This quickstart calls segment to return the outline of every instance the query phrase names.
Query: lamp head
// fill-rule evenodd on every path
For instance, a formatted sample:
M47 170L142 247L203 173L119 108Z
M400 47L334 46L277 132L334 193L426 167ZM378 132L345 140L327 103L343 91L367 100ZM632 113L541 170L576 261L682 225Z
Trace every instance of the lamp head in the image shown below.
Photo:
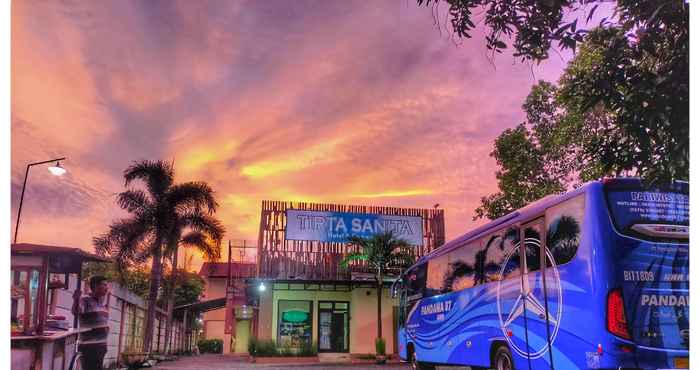
M62 167L58 161L57 161L55 166L52 166L48 167L49 172L55 176L61 176L67 172L65 168Z

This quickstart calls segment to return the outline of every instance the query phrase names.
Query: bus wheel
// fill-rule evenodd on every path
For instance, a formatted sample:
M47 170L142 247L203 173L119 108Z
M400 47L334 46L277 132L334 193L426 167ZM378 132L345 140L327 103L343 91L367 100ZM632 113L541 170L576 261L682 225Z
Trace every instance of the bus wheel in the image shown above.
M507 346L501 344L494 353L494 356L492 360L493 368L496 370L514 370L514 367L511 353Z
M414 370L436 370L434 365L430 365L423 363L419 362L418 360L415 352L411 352L411 369Z

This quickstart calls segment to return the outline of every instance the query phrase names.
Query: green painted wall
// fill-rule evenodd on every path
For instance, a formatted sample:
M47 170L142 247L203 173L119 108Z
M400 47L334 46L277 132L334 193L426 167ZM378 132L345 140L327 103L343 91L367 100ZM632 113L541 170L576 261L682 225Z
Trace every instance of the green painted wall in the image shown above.
M318 301L345 301L350 302L350 321L349 325L350 337L350 352L363 354L374 353L374 340L376 336L377 314L376 288L357 288L352 291L345 292L325 291L273 290L271 300L261 301L261 312L271 312L269 330L264 330L261 324L260 338L268 334L272 340L277 340L278 303L281 300L291 300L312 301L313 310L312 315L312 337L314 342L318 344ZM390 297L389 288L384 288L382 296L382 309L383 337L385 338L387 351L392 353L394 340L393 325L393 306L398 306L398 300Z
M312 334L313 342L318 343L318 301L351 301L351 292L319 291L294 291L276 290L273 292L272 307L272 325L271 338L276 341L277 339L278 304L279 300L290 300L313 301L312 324ZM352 316L352 312L350 312L351 318Z
M234 353L248 353L248 345L250 337L250 320L237 320L236 325L236 337L234 349Z

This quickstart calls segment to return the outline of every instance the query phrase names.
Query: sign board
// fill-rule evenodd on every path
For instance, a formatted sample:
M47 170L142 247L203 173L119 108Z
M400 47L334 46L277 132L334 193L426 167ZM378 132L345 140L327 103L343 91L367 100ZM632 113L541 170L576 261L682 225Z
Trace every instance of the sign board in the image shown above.
M395 237L406 241L411 245L423 245L423 237L422 218L417 216L404 216L358 213L311 211L288 209L286 213L287 222L285 236L286 240L313 240L325 242L334 242L343 243L351 236L370 237L378 233L392 231Z

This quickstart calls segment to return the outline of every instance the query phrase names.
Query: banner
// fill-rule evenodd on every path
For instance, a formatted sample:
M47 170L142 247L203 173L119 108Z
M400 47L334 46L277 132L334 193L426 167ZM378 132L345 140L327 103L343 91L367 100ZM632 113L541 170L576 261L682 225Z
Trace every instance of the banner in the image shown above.
M370 237L375 234L390 231L394 232L394 237L405 240L411 245L423 245L422 217L414 216L402 216L371 214L337 212L307 211L290 209L286 211L287 222L285 236L286 240L315 240L325 242L336 242L341 243L346 242L349 236Z

